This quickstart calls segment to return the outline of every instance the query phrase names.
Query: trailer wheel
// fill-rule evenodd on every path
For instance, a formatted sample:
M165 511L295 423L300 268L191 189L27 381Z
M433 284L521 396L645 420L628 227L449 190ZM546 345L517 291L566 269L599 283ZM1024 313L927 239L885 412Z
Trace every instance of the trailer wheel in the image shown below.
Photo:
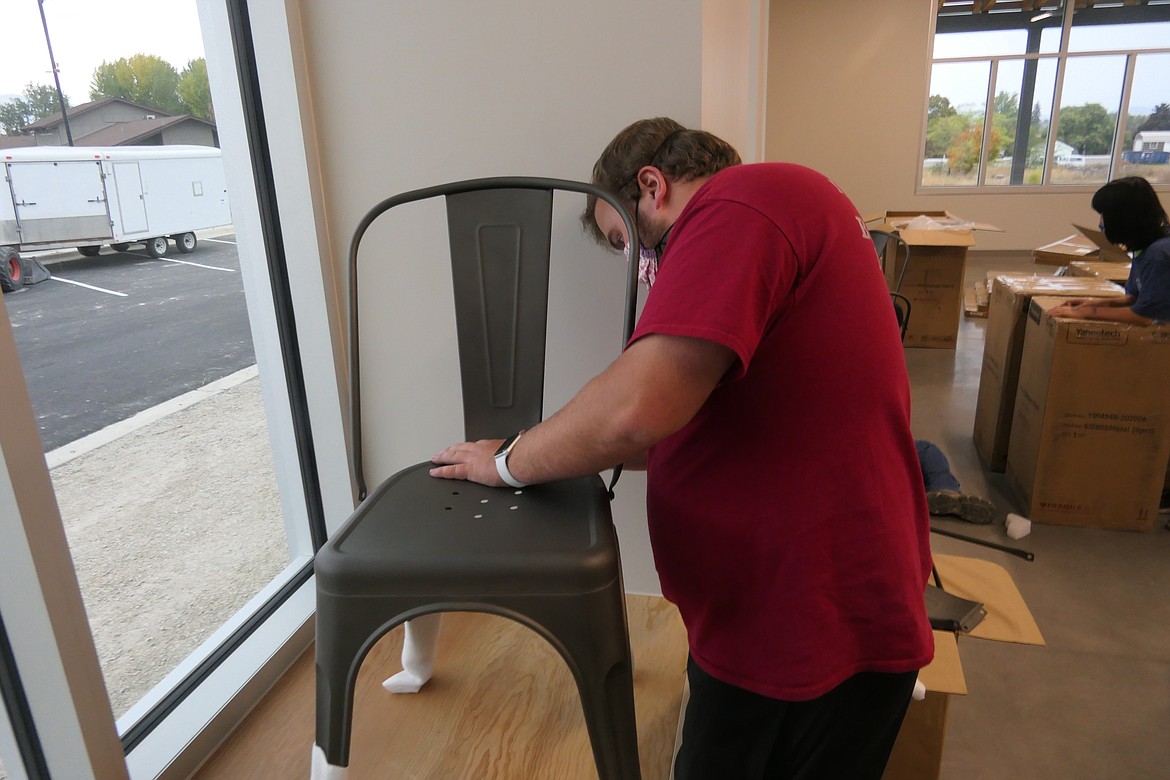
M167 237L156 237L145 241L145 248L150 255L155 258L162 258L166 253L168 248Z
M6 248L0 248L0 289L3 293L14 292L23 287L23 272L18 254L13 250Z
M126 251L130 247L130 243L112 243L111 248L115 251L120 253Z
M88 257L98 256L100 249L100 245L89 245L87 246L81 246L77 247L77 251L82 255Z
M195 250L197 243L197 238L193 232L187 232L174 237L179 252L185 254L191 253Z

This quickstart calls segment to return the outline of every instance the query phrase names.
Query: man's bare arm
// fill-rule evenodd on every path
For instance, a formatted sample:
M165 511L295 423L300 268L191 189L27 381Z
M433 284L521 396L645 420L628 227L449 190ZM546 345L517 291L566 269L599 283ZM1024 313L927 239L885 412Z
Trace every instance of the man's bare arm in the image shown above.
M525 433L508 458L509 470L517 480L529 484L595 473L627 460L639 462L649 447L683 427L690 421L735 361L735 352L717 343L701 339L654 334L638 340L603 372L589 382L563 409ZM492 460L500 439L454 444L433 457L432 476L470 480L489 485L502 485Z

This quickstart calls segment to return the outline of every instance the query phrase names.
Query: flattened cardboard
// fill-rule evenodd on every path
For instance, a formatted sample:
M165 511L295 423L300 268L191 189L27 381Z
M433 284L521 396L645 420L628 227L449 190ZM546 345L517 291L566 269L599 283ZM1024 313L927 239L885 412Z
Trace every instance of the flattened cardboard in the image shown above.
M1032 254L1036 263L1049 265L1064 266L1073 260L1096 257L1099 251L1097 246L1080 234L1074 234L1067 237L1034 249Z
M949 702L952 695L965 695L968 690L960 659L959 640L950 632L934 631L935 655L933 662L919 672L919 679L928 689L924 701L911 701L882 780L928 780L939 777L941 766ZM1043 645L1043 640L1033 618L1008 572L994 563L965 557L935 554L934 561L945 589L959 596L984 603L989 615L975 630L964 636L978 636L980 628L990 623L982 638L998 641Z
M1125 250L1109 241L1100 230L1078 225L1074 223L1074 227L1098 248L1098 256L1101 260L1110 262L1129 263L1132 258Z
M1120 324L1050 317L1048 313L1062 298L1033 297L1029 309L1007 461L1007 478L1031 520L1042 523L1150 532L1156 527L1158 506L1170 456L1170 393L1165 392L1165 377L1170 376L1170 326L1137 327Z
M981 462L989 471L1002 472L1006 469L1008 447L1018 381L1028 305L1033 295L1059 295L1069 297L1116 297L1124 294L1124 289L1111 282L1091 277L1062 277L1015 273L996 273L991 280L991 291L982 365L974 420L973 439Z
M944 590L965 599L982 602L988 613L981 623L964 636L989 640L1044 646L1045 642L1039 628L1018 589L1007 570L993 562L960 556L937 554L932 555Z
M1069 273L1073 276L1102 278L1123 285L1128 278L1131 267L1131 263L1108 262L1104 261L1073 261L1068 264Z

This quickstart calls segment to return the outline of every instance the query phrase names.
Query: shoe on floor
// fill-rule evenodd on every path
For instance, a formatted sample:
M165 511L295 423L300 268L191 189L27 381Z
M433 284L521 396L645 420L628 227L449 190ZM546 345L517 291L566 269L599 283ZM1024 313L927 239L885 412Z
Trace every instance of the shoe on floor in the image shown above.
M953 490L940 490L927 493L928 508L931 515L954 516L974 524L989 524L993 521L995 514L995 507L989 500L979 496L963 494Z

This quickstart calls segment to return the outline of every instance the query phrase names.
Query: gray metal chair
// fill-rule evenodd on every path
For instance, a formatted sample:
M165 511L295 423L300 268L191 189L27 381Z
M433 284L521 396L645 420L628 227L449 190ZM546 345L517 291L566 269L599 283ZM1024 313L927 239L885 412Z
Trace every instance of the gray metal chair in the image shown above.
M898 324L901 338L903 342L908 328L912 307L910 299L904 295L896 292L891 292L890 294Z
M600 778L639 778L631 661L619 553L607 489L598 475L513 490L430 478L428 461L399 471L367 494L362 462L357 285L358 248L365 231L378 216L399 205L442 196L446 201L453 275L466 439L502 438L541 421L553 194L561 190L592 195L611 203L626 222L632 245L637 246L636 227L619 201L589 184L542 178L492 178L459 182L406 193L383 201L364 216L350 245L349 324L352 461L360 502L352 516L320 550L315 559L317 594L317 744L331 767L348 766L355 679L363 659L381 635L405 621L443 611L477 611L509 617L539 633L562 655L576 680ZM637 295L637 267L632 263L626 282L625 335L632 335Z
M886 267L888 250L892 241L895 247L892 260L895 264L893 270L897 272L897 278L890 291L899 294L910 260L910 249L906 241L895 233L870 229L869 233L874 244L877 255L883 271L889 272Z

